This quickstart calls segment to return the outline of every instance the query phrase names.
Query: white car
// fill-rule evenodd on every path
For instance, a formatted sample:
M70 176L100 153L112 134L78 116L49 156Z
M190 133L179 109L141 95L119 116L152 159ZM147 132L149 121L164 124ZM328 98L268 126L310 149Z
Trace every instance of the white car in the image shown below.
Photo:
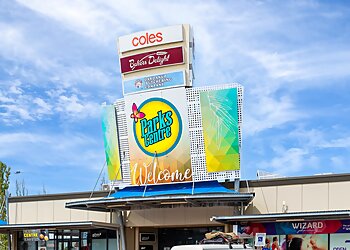
M231 249L240 250L253 249L249 246L245 246L241 244L231 244L231 248L230 249L230 245L212 244L204 244L202 245L187 245L175 246L170 249L173 250L208 250L206 249L214 250Z

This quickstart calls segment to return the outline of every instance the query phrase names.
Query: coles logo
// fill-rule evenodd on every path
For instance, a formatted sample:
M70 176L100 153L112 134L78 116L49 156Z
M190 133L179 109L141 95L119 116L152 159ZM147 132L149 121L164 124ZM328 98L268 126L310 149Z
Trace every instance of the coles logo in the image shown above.
M163 36L162 32L158 32L154 34L155 33L150 33L146 32L145 35L142 35L138 37L137 36L132 39L131 42L134 47L138 47L140 45L148 45L156 43L159 43L163 41Z
M142 103L138 108L135 102L132 106L132 114L129 116L134 120L133 125L134 138L137 144L144 153L150 156L163 156L171 152L176 146L181 138L182 130L182 122L180 114L174 105L168 101L162 98L150 98Z

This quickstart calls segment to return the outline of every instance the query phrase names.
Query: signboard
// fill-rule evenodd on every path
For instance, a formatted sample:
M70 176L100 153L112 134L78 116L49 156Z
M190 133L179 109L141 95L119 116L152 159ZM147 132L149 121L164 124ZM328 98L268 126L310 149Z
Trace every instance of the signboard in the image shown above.
M140 233L140 242L155 242L156 238L156 237L155 233Z
M24 229L23 234L24 241L47 241L49 240L48 235L48 230L42 230L44 231L38 230L25 230Z
M120 162L119 146L117 129L117 125L115 109L114 105L103 105L102 108L102 126L104 138L104 142L106 158L107 163L109 180L113 181L122 179L122 176Z
M257 247L261 247L265 246L266 234L267 233L256 233L255 238L255 246Z
M238 170L240 169L240 160L238 118L237 91L236 87L227 89L204 91L200 93L200 104L202 116L202 121L204 141L206 159L208 172L216 172Z
M25 230L24 229L23 234L24 241L40 241L39 237L40 235L40 230Z
M165 90L149 93L144 93L137 95L132 95L125 97L125 111L130 113L127 117L127 124L130 158L130 165L131 181L132 185L141 185L192 181L192 174L190 162L190 147L187 114L186 95L185 88L177 88L179 89Z
M179 86L185 86L186 81L185 80L185 76L184 71L177 71L175 72L171 72L163 74L152 75L133 79L129 80L123 81L123 91L124 95L143 92L147 91L156 90L174 87Z
M183 41L183 36L182 25L178 25L174 26L170 26L151 30L134 33L129 35L123 36L119 38L119 48L120 54L124 52L138 49L152 46L166 44L175 42L179 42Z
M121 73L127 73L134 72L147 69L160 67L179 64L184 64L183 47L174 47L176 48L171 48L142 53L140 54L120 58Z
M344 233L350 233L350 220L320 220L318 221L300 221L273 223L252 223L247 226L242 227L240 231L246 234L253 235L257 232L264 232L270 235L276 235L299 234L321 234Z

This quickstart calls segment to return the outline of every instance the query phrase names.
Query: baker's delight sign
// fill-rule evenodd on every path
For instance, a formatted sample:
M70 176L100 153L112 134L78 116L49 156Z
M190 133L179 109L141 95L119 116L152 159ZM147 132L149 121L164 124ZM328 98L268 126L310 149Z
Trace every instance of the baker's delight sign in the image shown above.
M192 175L190 161L190 146L188 136L186 100L185 89L168 90L158 91L158 95L145 93L135 96L130 96L126 97L125 107L130 113L127 120L129 138L131 178L133 185L138 185L192 181Z
M121 73L129 73L147 69L160 67L179 64L183 64L184 62L183 51L183 47L174 47L176 48L163 49L139 54L130 56L124 57L120 59Z

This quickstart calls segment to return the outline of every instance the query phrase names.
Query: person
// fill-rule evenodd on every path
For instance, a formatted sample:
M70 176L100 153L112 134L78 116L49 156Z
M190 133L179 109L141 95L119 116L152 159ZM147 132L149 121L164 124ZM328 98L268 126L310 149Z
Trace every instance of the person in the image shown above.
M271 250L272 248L271 247L271 243L269 238L266 238L265 243L265 247L263 248Z
M280 250L278 239L279 238L275 236L273 237L272 250Z
M290 242L289 247L288 249L291 250L301 250L302 248L303 239L298 237L293 237Z
M290 243L293 237L292 235L287 235L287 236L284 240L281 247L281 250L287 250L287 246L288 248L290 247Z
M309 242L312 249L313 250L327 250L323 247L319 246L318 245L316 241L317 240L313 238L315 237L310 237L310 241Z

